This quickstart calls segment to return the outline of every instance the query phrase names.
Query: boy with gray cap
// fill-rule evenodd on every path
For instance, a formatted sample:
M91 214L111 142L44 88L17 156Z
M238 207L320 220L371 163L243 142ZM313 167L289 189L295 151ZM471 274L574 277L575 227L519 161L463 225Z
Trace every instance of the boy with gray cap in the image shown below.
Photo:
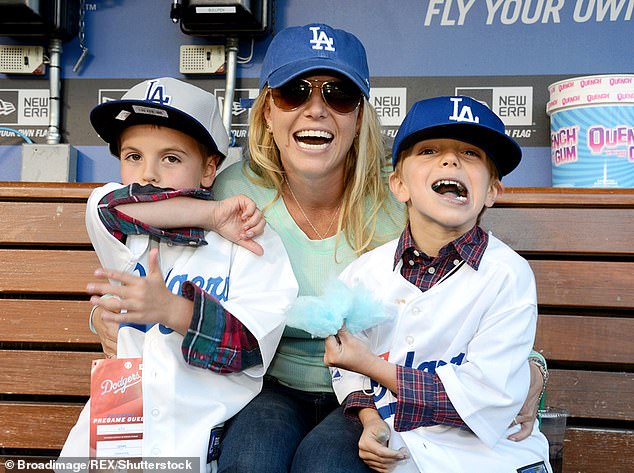
M503 190L500 179L520 163L521 149L505 132L503 123L489 108L467 96L447 96L418 101L407 114L395 138L392 154L393 171L389 185L396 198L407 206L409 223L400 238L363 255L344 270L340 277L346 284L374 289L394 319L355 337L343 329L326 340L325 362L332 368L333 388L349 414L356 413L366 429L373 429L378 418L389 424L389 447L403 452L403 458L397 462L378 457L365 460L367 464L380 471L409 472L450 472L550 473L547 442L536 425L528 438L517 443L507 437L519 429L515 420L529 388L529 368L526 362L534 340L537 316L536 288L533 274L526 260L478 225L480 215ZM369 402L363 393L372 394Z
M101 104L91 112L91 123L120 161L122 184L110 183L94 190L88 201L86 219L89 236L103 267L95 272L96 281L87 286L92 302L105 308L103 317L118 322L117 358L142 358L143 438L127 442L125 453L140 457L199 457L201 471L215 471L218 451L218 427L245 406L261 389L263 376L273 356L285 325L285 310L297 295L297 286L286 252L278 236L265 225L257 241L239 245L208 229L212 227L238 239L247 238L260 226L253 202L241 195L236 201L213 202L210 190L217 166L227 153L228 139L219 114L216 97L201 89L169 77L136 84L122 99ZM106 441L89 446L90 400L65 443L61 457L117 456ZM208 353L192 353L193 339L204 338Z

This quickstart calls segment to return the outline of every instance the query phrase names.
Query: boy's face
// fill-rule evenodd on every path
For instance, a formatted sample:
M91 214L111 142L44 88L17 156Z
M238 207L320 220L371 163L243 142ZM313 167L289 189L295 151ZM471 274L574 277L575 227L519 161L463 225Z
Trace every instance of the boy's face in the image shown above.
M492 206L498 194L502 189L501 181L493 178L488 158L483 150L473 145L453 139L428 139L416 143L402 156L396 170L390 177L390 188L399 201L407 203L410 221L412 225L427 231L458 236L468 232L476 223L479 215L483 208Z
M152 184L158 187L179 189L190 188L209 187L214 181L216 169L216 160L212 157L205 156L204 147L196 140L188 135L174 129L151 125L135 125L124 129L120 136L120 169L122 183L126 185L134 183L144 184Z

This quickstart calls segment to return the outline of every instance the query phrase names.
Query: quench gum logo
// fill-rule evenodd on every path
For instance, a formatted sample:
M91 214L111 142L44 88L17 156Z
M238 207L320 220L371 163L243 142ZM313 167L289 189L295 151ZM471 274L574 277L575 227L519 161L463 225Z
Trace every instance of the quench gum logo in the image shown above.
M556 166L578 161L579 131L580 127L576 125L569 127L563 127L556 131L551 132L551 155L552 163Z

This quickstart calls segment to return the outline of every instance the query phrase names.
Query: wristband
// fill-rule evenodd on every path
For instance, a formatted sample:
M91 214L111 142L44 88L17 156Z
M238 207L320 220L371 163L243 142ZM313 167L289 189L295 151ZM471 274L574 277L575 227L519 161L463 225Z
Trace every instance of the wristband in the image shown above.
M98 335L98 334L94 326L93 319L94 313L98 306L99 305L93 305L93 306L90 312L89 319L89 327L92 333L96 335ZM101 296L102 301L113 297L116 297L112 294L105 294Z
M544 400L544 396L549 379L549 374L546 363L541 355L537 356L531 354L528 361L536 365L539 369L541 373L543 380L543 385L542 390L539 397L540 401L540 407L541 409Z

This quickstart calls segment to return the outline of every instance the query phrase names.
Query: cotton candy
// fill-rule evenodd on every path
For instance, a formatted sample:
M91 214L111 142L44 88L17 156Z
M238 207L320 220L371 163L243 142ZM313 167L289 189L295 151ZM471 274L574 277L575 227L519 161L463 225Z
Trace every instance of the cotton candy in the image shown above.
M290 308L287 313L287 326L301 329L318 338L324 338L337 332L345 322L349 332L357 333L383 322L389 318L382 304L376 300L367 288L360 286L350 288L341 281L337 279L327 285L322 296L300 296Z

